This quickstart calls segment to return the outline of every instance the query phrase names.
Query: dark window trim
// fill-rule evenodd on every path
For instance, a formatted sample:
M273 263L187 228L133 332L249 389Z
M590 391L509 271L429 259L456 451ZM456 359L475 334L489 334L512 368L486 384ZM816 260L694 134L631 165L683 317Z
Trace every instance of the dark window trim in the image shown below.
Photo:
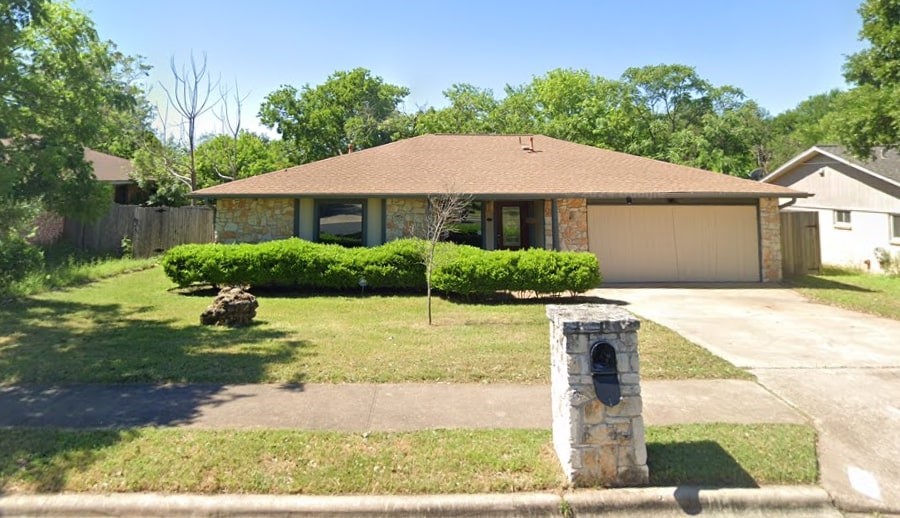
M368 246L367 231L367 199L363 198L328 198L318 199L314 199L314 224L313 235L315 242L319 242L320 228L320 207L322 203L331 204L360 204L362 212L361 229L361 246Z
M480 236L478 248L485 249L486 237L486 227L487 217L485 207L489 200L475 199L471 199L468 204L470 206L474 203L481 203L480 212ZM426 209L430 211L430 198Z

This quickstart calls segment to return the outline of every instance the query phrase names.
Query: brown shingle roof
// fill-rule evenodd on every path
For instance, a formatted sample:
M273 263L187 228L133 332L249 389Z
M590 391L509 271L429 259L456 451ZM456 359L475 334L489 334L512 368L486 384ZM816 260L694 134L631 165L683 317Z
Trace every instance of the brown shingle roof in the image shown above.
M458 192L483 197L519 197L572 196L595 198L692 196L699 197L737 196L748 197L801 197L805 194L782 187L569 142L543 136L522 136L425 135L196 191L191 196L210 198L289 196L414 196ZM523 150L523 146L530 146L533 138L534 151Z
M128 183L132 182L130 175L133 170L133 166L130 160L85 148L85 161L92 163L94 175L100 182L119 183Z
M104 153L87 148L85 148L84 156L84 160L92 164L94 175L99 181L117 184L134 182L130 176L133 170L133 165L131 161L126 159ZM6 145L10 145L13 140L6 138L0 140L0 144Z

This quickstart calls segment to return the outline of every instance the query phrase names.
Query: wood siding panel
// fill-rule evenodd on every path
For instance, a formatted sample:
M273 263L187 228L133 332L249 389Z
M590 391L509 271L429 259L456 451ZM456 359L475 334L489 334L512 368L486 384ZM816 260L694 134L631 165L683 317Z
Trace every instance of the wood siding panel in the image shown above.
M790 212L786 211L781 213L783 271L784 275L803 275L815 273L819 273L821 269L821 252L819 236L819 217L817 212Z
M889 212L900 213L900 188L861 172L852 167L835 162L827 163L820 157L804 164L776 179L774 183L804 192L814 193L814 197L797 199L793 207L802 208L823 208L847 210Z

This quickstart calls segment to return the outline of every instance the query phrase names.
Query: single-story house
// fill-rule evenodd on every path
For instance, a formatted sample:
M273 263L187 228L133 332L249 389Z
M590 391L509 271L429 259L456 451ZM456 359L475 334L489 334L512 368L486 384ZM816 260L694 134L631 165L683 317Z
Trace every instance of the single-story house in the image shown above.
M114 190L114 204L138 204L145 200L146 196L140 189L132 178L134 167L130 160L89 149L85 149L85 161L92 164L94 175L98 181L111 185Z
M594 252L598 256L605 282L778 281L781 277L779 198L799 198L807 194L786 188L541 136L425 135L196 191L192 197L217 200L216 230L218 242L256 242L297 236L306 240L373 246L421 231L424 225L428 196L456 193L472 196L472 206L458 239L488 249L540 248Z
M765 183L787 187L815 194L812 198L794 200L785 210L817 212L821 259L824 264L846 265L880 271L874 249L880 248L895 255L900 251L900 154L895 150L873 149L871 159L859 160L842 147L831 145L816 145L800 154L761 180Z
M92 165L94 177L99 181L109 185L113 188L113 203L118 204L136 204L146 200L146 195L131 177L133 170L133 165L131 161L120 157L85 148L84 153L84 159ZM49 244L55 242L63 235L65 224L65 218L52 212L42 212L35 221L35 233L29 240L36 244ZM4 143L8 143L7 139Z

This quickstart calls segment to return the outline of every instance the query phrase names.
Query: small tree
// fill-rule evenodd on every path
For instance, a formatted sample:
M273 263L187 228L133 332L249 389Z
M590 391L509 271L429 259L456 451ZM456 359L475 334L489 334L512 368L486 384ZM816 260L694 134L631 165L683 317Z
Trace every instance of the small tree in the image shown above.
M438 242L445 239L458 223L464 220L467 214L470 203L472 199L471 195L449 192L445 194L428 196L426 212L426 245L423 251L423 260L425 265L428 323L432 326L432 275L435 265L435 259Z
M219 99L211 99L213 90L219 83L213 84L207 72L207 58L204 52L202 63L198 65L192 53L190 59L190 69L184 66L177 70L174 55L170 62L174 85L170 88L160 83L167 96L168 103L163 124L164 140L167 136L166 131L168 109L170 105L181 118L181 131L186 143L187 158L186 162L178 161L166 161L166 172L182 183L191 191L197 189L197 179L195 154L196 146L196 127L198 118L218 104ZM191 200L192 206L195 200Z

